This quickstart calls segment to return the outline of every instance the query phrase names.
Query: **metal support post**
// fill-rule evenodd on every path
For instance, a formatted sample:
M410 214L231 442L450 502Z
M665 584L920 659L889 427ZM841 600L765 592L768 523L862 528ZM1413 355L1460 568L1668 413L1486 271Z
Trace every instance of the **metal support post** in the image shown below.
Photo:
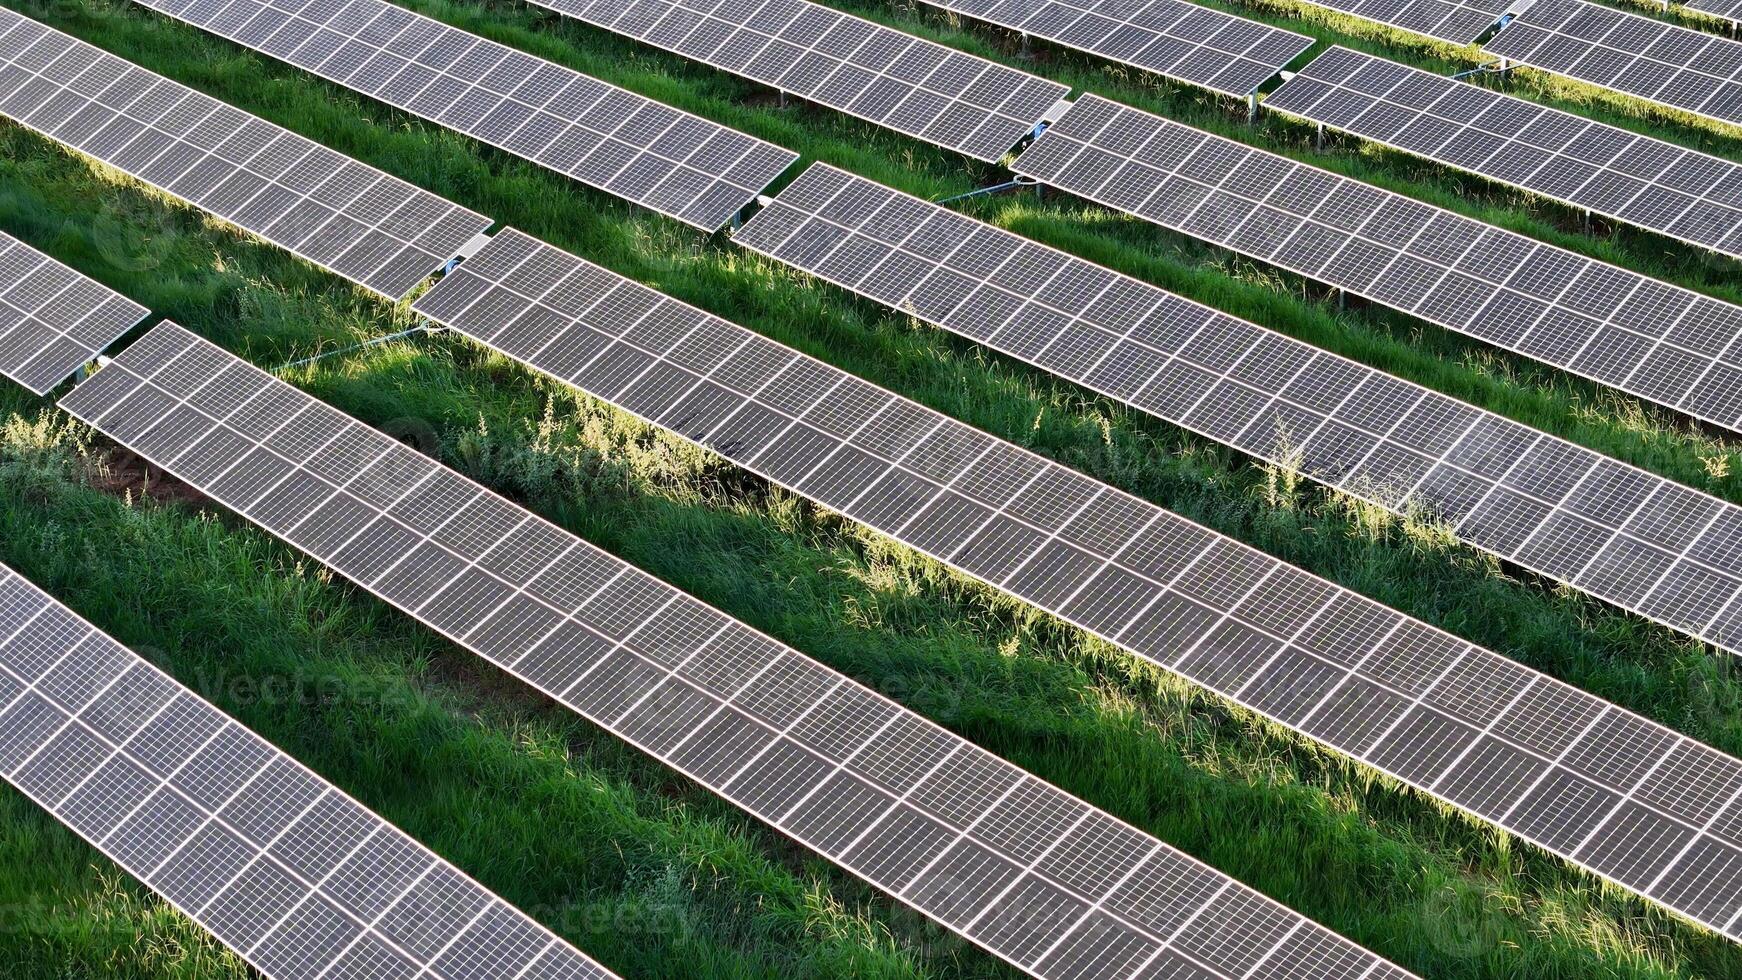
M1031 178L1016 176L1012 180L935 200L931 203L942 205L966 199L1029 186L1041 187L1039 182Z
M286 371L305 366L330 358L351 353L422 334L442 332L446 329L432 324L428 321L422 321L416 325L403 330L373 338L330 351L287 363L277 368L275 373Z

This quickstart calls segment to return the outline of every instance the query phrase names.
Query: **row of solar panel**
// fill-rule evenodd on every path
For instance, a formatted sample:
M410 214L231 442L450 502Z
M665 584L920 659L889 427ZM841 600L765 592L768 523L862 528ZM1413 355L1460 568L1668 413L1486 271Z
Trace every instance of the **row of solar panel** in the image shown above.
M274 980L497 980L506 976L549 980L600 980L614 976L391 825L0 564L0 776Z
M1427 319L1727 427L1742 427L1741 309L1467 221L1313 168L1297 167L1298 201L1278 215L1286 160L1250 153L1242 193L1213 195L1204 186L1169 184L1185 198L1166 197L1164 210L1178 212L1174 226L1325 280ZM1478 127L1463 130L1443 117L1482 117L1486 126L1530 121L1528 104L1516 99L1485 105L1472 88L1369 58L1364 85L1380 74L1396 85L1408 76L1410 101L1445 110L1421 114L1403 140L1504 179L1535 178L1540 190L1718 250L1742 250L1742 167L1593 123L1576 132L1576 117L1542 110L1535 135L1511 143ZM768 42L769 32L792 23L792 38L821 37L816 46L845 58L860 44L865 28L837 44L832 33L841 16L791 0L699 11L663 0L578 0L553 5L563 13L732 70L744 71L697 48L696 36L710 52L732 30L747 31ZM1226 178L1241 146L1182 126L1171 144L1149 150L1176 163L1204 145L1204 173ZM1139 208L1167 175L1162 162L1147 169L1126 166L1118 207ZM1309 73L1278 90L1275 106L1290 112L1312 101L1326 83ZM1398 134L1412 121L1387 102L1360 117L1372 128ZM1045 179L1044 150L1039 145L1017 164ZM1314 61L1324 72L1348 68L1348 51ZM1339 90L1334 111L1352 119L1361 110ZM1383 205L1367 236L1342 223L1371 215ZM1535 145L1546 139L1575 154L1559 158ZM1078 122L1093 111L1079 99L1066 116ZM1093 161L1110 175L1122 162L1115 156ZM1523 266L1511 280L1493 274ZM1326 221L1314 209L1340 211Z
M1742 164L1540 106L1526 100L1339 47L1316 58L1266 99L1264 106L1372 140L1721 253L1742 258Z
M1460 45L1475 43L1497 25L1501 28L1484 46L1484 50L1503 59L1566 76L1711 119L1742 125L1742 43L1583 0L1306 0L1311 3ZM1742 0L1690 0L1690 9L1742 23Z
M1726 122L1742 123L1742 43L1578 0L1308 0L1325 7L1459 44L1474 43L1498 24L1505 24L1485 49L1496 55ZM662 0L528 0L570 16L881 122L882 118L856 109L854 99L889 108L871 96L875 66L896 62L903 46L923 44L909 37L802 0L737 0L721 3ZM1062 0L932 0L944 9L1230 95L1249 96L1311 46L1313 38L1175 0L1068 2ZM989 139L973 152L987 114L964 115L958 125L942 125L936 112L918 116L924 125L940 125L965 152L993 160L1011 144ZM1736 0L1697 0L1693 8L1735 19ZM952 92L940 91L931 101L938 109L948 105ZM872 53L851 72L855 50ZM1003 102L985 98L976 105L993 110ZM957 72L959 82L971 81L974 73Z
M1630 608L1723 643L1731 643L1735 573L1706 542L1728 542L1730 522L1715 518L1702 524L1704 512L1718 510L1714 502L1697 498L1679 506L1671 498L1681 489L1641 475L1627 482L1641 501L1655 493L1662 499L1634 516L1637 529L1615 526L1629 515L1598 522L1587 519L1597 507L1579 507L1572 488L1598 472L1596 457L1584 453L1576 463L1558 457L1564 444L1551 441L1540 455L1553 460L1551 485L1561 482L1564 498L1536 486L1549 477L1531 478L1534 468L1524 466L1514 484L1500 489L1494 475L1458 466L1445 447L1404 443L1403 454L1374 452L1384 433L1343 426L1324 428L1325 416L1305 411L1298 402L1277 401L1267 415L1261 402L1213 421L1187 419L1184 407L1146 406L1152 411L1214 432L1254 452L1274 452L1277 433L1253 419L1293 412L1292 425L1314 440L1313 473L1343 485L1373 493L1394 507L1425 499L1440 506L1478 544L1575 583ZM1450 447L1467 431L1472 443L1479 437L1477 425L1455 426L1459 411L1439 407L1441 399L1426 399L1423 403L1446 417L1432 439L1447 438ZM1387 407L1406 410L1422 398L1411 386L1399 386ZM385 18L381 5L360 9L352 20L365 25ZM1532 435L1520 429L1493 443L1528 446ZM1662 513L1673 508L1682 519L1660 528ZM1709 532L1690 549L1686 540L1702 528ZM801 252L788 255L801 266L812 266ZM995 308L973 307L974 315L991 317ZM956 301L965 298L964 279L958 281ZM391 30L404 31L407 23L393 19ZM247 13L238 20L255 22L259 13ZM1455 406L1469 417L1478 417L1471 409ZM1515 493L1521 486L1538 492Z
M1070 88L802 0L690 4L658 0L546 3L561 12L675 50L691 58L985 161L997 161L1028 134Z
M989 77L1003 79L982 98L968 100L980 110L967 115L960 131L971 136L997 121L987 111L1026 101L1027 109L1010 122L1036 118L1069 89L996 66L973 67L968 57L805 0L739 0L727 2L656 0L530 0L558 12L877 121L858 106L878 90L866 80L882 73L903 81L918 81L939 63L961 62L944 84L932 86L940 107ZM950 10L1104 56L1230 95L1247 96L1313 44L1310 38L1176 0L1150 0L1136 5L974 1L939 4ZM1017 125L1005 125L998 140L962 140L958 148L981 147L970 155L995 160L1026 132Z
M1164 292L1144 283L824 165L813 165L744 226L736 242L1199 433L1402 512L1425 505L1456 526L1463 540L1720 645L1742 650L1742 509L1445 396Z
M1701 552L1695 552L1692 560L1677 568L1647 566L1652 575L1638 597L1639 605L1658 615L1683 623L1694 617L1704 620L1708 614L1716 619L1728 610L1728 599L1735 583L1701 560ZM1553 550L1554 537L1544 536L1553 557L1578 566L1579 570L1592 565L1592 574L1585 580L1599 583L1613 579L1633 556L1625 547L1636 542L1635 529L1624 535L1616 528L1593 538L1589 533L1579 543L1588 547L1590 553L1570 554L1563 549ZM1553 501L1545 502L1536 497L1514 502L1509 495L1498 496L1491 510L1509 502L1515 505L1505 513L1513 531L1529 517L1532 504L1542 510L1536 517L1570 517L1565 509L1557 510ZM1595 471L1594 459L1591 466L1579 470L1564 464L1557 474L1576 484L1585 473ZM1667 498L1677 487L1657 491L1649 484L1641 497L1658 491ZM1422 478L1433 464L1432 458L1424 458L1423 471L1413 475ZM1473 506L1483 495L1478 492L1469 494L1469 503ZM1464 490L1469 493L1470 473L1464 472ZM1533 529L1526 525L1521 537L1533 536ZM1616 547L1604 548L1612 537L1617 541ZM1723 635L1727 627L1716 624L1715 630ZM1588 526L1590 522L1581 520L1574 528ZM1682 533L1682 529L1674 528L1670 533ZM1638 587L1630 580L1625 587ZM1592 481L1594 485L1605 485L1600 481Z
M1742 308L1509 232L1316 167L1089 95L1081 98L1012 164L1016 172L1414 315L1428 321L1730 428L1742 430L1742 369L1727 362L1742 331Z
M1742 125L1742 43L1581 0L1536 0L1484 46L1487 53L1719 121Z
M1299 978L1394 980L1408 975L1285 909L819 664L654 579L176 326L159 325L62 400L63 407L408 613L890 893L1036 976L1077 980L1106 977ZM476 261L487 269L529 246L512 234Z
M490 220L296 135L7 10L0 10L0 111L16 121L222 217L298 255L397 300L488 227Z
M1732 351L1742 343L1742 310L1307 167L1181 126L1151 140L1154 119L1133 112L1124 137L1131 160L1065 143L1074 170L1090 171L1136 201L1153 193L1146 216L1174 212L1174 226L1377 298L1423 317L1732 427L1742 423L1742 365ZM1329 408L1299 416L1300 404L1278 402L1269 413L1292 412L1292 437L1317 436L1312 472L1334 483L1367 492L1394 507L1433 502L1477 544L1649 616L1720 643L1734 644L1736 573L1725 562L1704 557L1711 548L1684 549L1690 522L1717 505L1699 496L1672 528L1640 537L1618 526L1629 514L1591 522L1591 509L1565 503L1574 485L1597 470L1591 453L1555 461L1552 480L1521 466L1517 480L1494 494L1498 474L1471 472L1440 457L1467 430L1475 441L1474 410L1439 398L1422 403L1441 412L1444 446L1409 445L1402 453L1373 451L1385 433L1322 424ZM406 15L379 0L351 0L344 13L325 23L359 25L366 37L418 36L405 50L444 48L451 55L474 43L467 34ZM1016 164L1046 178L1044 156L1077 129L1090 129L1118 110L1114 104L1086 96ZM1196 423L1246 448L1274 452L1276 433L1253 420L1265 406L1235 402L1216 423ZM872 42L854 19L818 15L812 22L819 46L848 59L872 45L887 54L906 42ZM246 39L262 17L249 0L237 0L227 7L176 13L221 34ZM1606 142L1615 147L1615 172L1636 171L1674 148L1600 128L1585 144ZM974 281L971 270L947 292L939 277L913 295L933 306L947 300L999 327L998 309L964 301ZM1682 154L1683 167L1663 178L1680 186L1703 180L1720 202L1738 193L1701 162L1737 169L1699 154ZM1338 49L1277 93L1285 108L1336 70L1358 75ZM737 12L754 34L797 19L799 7ZM1473 88L1422 75L1436 105ZM1387 407L1407 410L1421 397L1413 386L1399 386ZM1650 526L1670 504L1673 486L1636 521ZM1363 67L1397 85L1389 63L1368 59ZM1719 520L1704 540L1729 542L1729 522ZM644 27L677 16L673 8L633 20ZM1164 404L1145 407L1180 422L1193 401L1169 412ZM794 244L781 255L807 268L816 265ZM1507 442L1526 446L1533 434L1514 425ZM936 74L939 55L927 49L922 75ZM1641 476L1634 483L1647 495L1662 482ZM1483 110L1490 128L1511 117ZM1551 439L1540 454L1546 458L1566 445ZM1013 92L1011 80L1002 77L990 92ZM1074 174L1066 186L1092 191ZM1211 194L1209 181L1224 179L1224 189ZM1501 282L1492 269L1517 270ZM963 66L958 78L985 68Z
M414 305L463 334L703 445L751 470L1220 693L1722 930L1742 929L1742 881L1710 869L1742 867L1741 816L1713 821L1742 785L1742 764L1485 650L1478 649L1113 489L525 236L506 231Z
M1278 216L1285 163L1273 156L1249 154L1245 193L1209 195L1201 185L1172 183L1187 196L1173 225L1374 298L1422 317L1728 427L1742 426L1741 370L1731 348L1742 343L1742 310L1509 235L1463 220L1315 169L1295 168L1313 208L1333 189L1341 189L1345 214L1367 216L1381 201L1389 209L1370 223L1390 238L1320 220L1306 204ZM442 94L418 112L538 159L565 125L582 150L599 146L600 132L533 107L617 103L605 117L631 119L624 127L659 147L681 114L623 93L603 98L606 86L376 0L357 0L304 17L249 0L164 0L156 8L402 106L433 90ZM1338 50L1277 92L1276 107L1310 115L1329 75L1359 75L1356 91L1410 83L1406 102L1440 107L1440 114L1422 112L1401 140L1407 145L1446 145L1444 156L1508 180L1528 165L1546 193L1565 187L1570 199L1719 249L1741 247L1742 168L1665 144L1542 110L1536 136L1500 151L1501 138L1474 126L1461 133L1444 116L1481 117L1488 128L1527 120L1529 105L1512 99L1492 106L1454 83ZM682 19L685 37L717 22L711 46L735 29L760 40L732 47L747 58L776 43L780 34L816 39L809 54L830 67L805 71L806 86L757 68L751 76L811 94L859 60L890 64L911 95L952 90L984 121L1005 120L991 145L1001 154L1064 90L1031 94L1030 78L972 59L952 61L945 49L798 1L705 11L669 6L649 11L646 0L633 13L595 3L576 14L662 43L666 23ZM629 177L636 140L591 150L608 161L588 179L669 212L681 212L689 189L714 228L789 164L793 156L758 143L747 178L710 185L701 161L672 175L672 159L697 153L730 175L730 161L694 148L726 140L733 160L747 138L714 127L673 140L681 149L644 153L651 168ZM1404 130L1394 102L1339 115L1351 102L1338 87L1317 118ZM465 86L440 72L449 64L470 64L463 77L484 76L470 109L443 110ZM1512 282L1485 281L1469 273L1497 257L1524 266ZM1147 194L1166 173L1127 166L1129 194ZM1206 151L1232 157L1240 145L1203 137ZM1548 151L1534 145L1552 139L1570 151L1547 166ZM523 99L488 92L495 88L537 92ZM1199 149L1178 137L1176 158ZM574 172L573 155L563 150L563 172ZM1074 121L1091 113L1079 105L1069 114ZM678 51L711 58L680 42ZM1136 197L1115 206L1142 207Z
M1311 168L1093 97L1085 97L1015 162L1014 169L1065 189L1523 352L1736 428L1742 407L1742 370L1726 362L1742 330L1742 310ZM1319 391L1316 412L1270 399L1276 388L1247 393L1249 403L1174 399L1219 383L1217 374L1139 400L1150 411L1191 422L1247 449L1275 449L1273 432L1237 427L1278 416L1295 440L1312 435L1320 477L1398 507L1412 493L1456 523L1473 542L1604 599L1733 649L1742 641L1731 621L1739 572L1725 556L1736 554L1736 508L1676 487L1651 502L1663 482L1514 427L1497 427L1473 409L1442 399L1422 399L1410 385L1362 386L1365 397L1337 401L1354 387L1333 384ZM1417 406L1441 414L1426 436L1411 442L1404 421ZM1408 452L1375 451L1373 438L1401 430Z
M190 23L627 200L712 232L727 223L796 159L795 153L380 0L311 3L301 0L139 0L143 5Z
M1371 958L1113 821L717 614L664 589L403 448L170 325L154 330L64 403L415 615L603 722L627 708L616 729L757 812L921 908L961 910L946 922L1041 976L1095 977L1147 969L1233 977L1261 963L1255 976L1402 977ZM99 650L89 631L70 631L0 588L0 642L0 664L27 686L69 649L65 669L89 672L94 686L69 702L65 713L105 719L137 706L143 711L125 731L71 724L0 676L0 772L274 977L410 977L400 964L407 954L452 980L504 976L557 977L601 975L576 953L515 920L513 910L480 900L453 869L416 859L414 845L351 814L355 809L233 724L204 750L215 713L187 694L163 726L140 726L171 697L145 698L137 684L105 685L126 670L90 668ZM738 701L756 725L727 709L699 711L686 680ZM242 824L262 826L271 856L231 840ZM139 777L185 761L190 784ZM104 306L120 298L65 269ZM582 616L563 627L560 603L584 600ZM970 826L981 844L959 843L947 861L941 851ZM83 305L44 321L53 328L84 318ZM286 867L285 859L324 844L334 850ZM52 678L38 686L51 700L69 686ZM140 666L150 691L173 683ZM204 799L224 814L210 819L188 801ZM19 243L5 254L37 255ZM911 799L911 813L885 794ZM985 813L966 801L972 787ZM1230 941L1227 922L1244 923Z

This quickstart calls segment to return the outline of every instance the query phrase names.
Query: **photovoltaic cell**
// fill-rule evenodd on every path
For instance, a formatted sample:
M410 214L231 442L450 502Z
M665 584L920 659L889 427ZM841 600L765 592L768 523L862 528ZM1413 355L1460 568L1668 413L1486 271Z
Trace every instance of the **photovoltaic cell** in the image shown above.
M529 0L535 4L900 132L987 161L998 161L1070 91L1069 87L987 61L806 0L684 0Z
M406 183L9 10L0 10L0 112L34 131L80 151L392 299L403 297L490 225L490 220Z
M522 976L569 980L602 980L615 976L139 656L93 627L11 570L0 565L0 762L6 780L273 980L428 977L449 980Z
M1702 116L1742 125L1742 43L1581 0L1536 0L1483 47L1488 53L1539 69L1560 74Z
M1237 97L1251 94L1314 44L1313 38L1179 0L1140 0L1136 3L1084 0L928 0L950 11Z
M1384 305L1733 430L1742 429L1742 308L1415 201L1407 197L1090 95L1079 100L1014 162L1013 170L1098 202L1334 286Z
M961 215L824 165L815 163L744 226L734 241L1179 425L1397 511L1436 513L1475 546L1712 643L1742 653L1742 564L1732 543L1742 526L1742 509L1522 425Z
M146 6L601 189L710 232L726 224L797 158L795 153L380 0L344 0L310 3L305 0L138 0Z
M1666 833L1687 835L1742 858L1742 832L1719 831L1705 811L1741 812L1742 763L1485 650L1472 646L1186 520L518 233L507 230L417 301L417 310L497 350L713 450L748 469L1181 675L1734 936L1742 891L1713 883L1699 858L1674 850L1621 866L1601 856L1632 841L1632 814ZM1592 839L1555 830L1554 813L1587 797ZM1660 883L1672 879L1725 892L1719 903L1694 902Z
M160 325L61 401L65 408L376 594L957 932L1037 976L1051 978L1179 976L1279 980L1392 980L1410 975L827 668L637 570L173 325ZM484 269L528 250L528 240L512 235L477 262ZM683 401L696 425L714 403L701 396ZM1228 933L1229 920L1261 922L1269 928ZM628 378L636 369L621 360L611 369Z
M147 310L104 286L51 259L4 233L0 233L0 373L41 396L95 357L149 314Z
M1338 46L1324 53L1264 100L1265 106L1360 136L1702 247L1742 258L1742 165L1520 99Z

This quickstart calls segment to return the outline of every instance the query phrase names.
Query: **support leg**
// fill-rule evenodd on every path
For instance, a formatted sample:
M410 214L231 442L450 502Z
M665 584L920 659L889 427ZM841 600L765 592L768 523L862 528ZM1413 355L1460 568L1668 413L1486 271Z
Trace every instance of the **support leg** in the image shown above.
M351 353L399 340L419 335L438 332L445 329L436 327L426 320L410 328L374 338L288 363L276 370L281 372L315 363L333 357Z

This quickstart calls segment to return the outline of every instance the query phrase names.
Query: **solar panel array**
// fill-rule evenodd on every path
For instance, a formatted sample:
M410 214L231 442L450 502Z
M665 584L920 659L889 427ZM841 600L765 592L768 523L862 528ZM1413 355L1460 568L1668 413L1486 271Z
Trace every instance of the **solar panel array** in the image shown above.
M517 977L551 980L601 980L614 976L401 832L117 642L100 632L10 569L0 566L0 768L6 780L273 980L408 980L419 977L459 980Z
M1742 165L1493 91L1338 46L1315 59L1265 100L1265 106L1323 124L1710 249L1742 258Z
M1742 326L1740 308L1323 170L1090 95L1083 97L1014 162L1013 170L1156 223L1318 280L1434 323L1728 428L1742 431L1742 372L1730 363Z
M711 232L725 225L798 157L793 152L379 0L309 3L293 0L137 0L144 5L603 190Z
M872 182L817 163L786 188L734 237L739 243L1194 431L1401 512L1422 507L1438 513L1469 543L1715 644L1742 651L1742 509L1425 388L1398 379Z
M4 233L0 233L0 373L41 396L95 357L148 315L148 311L104 286L51 259Z
M1742 23L1742 0L1689 0L1687 5L1690 9L1716 17L1738 23Z
M63 407L405 611L984 947L1041 977L1185 977L1399 980L1410 975L817 663L620 561L177 327L161 325L62 400ZM511 235L473 260L481 269L527 252L527 240Z
M0 112L33 130L95 158L395 300L405 295L490 225L490 220L406 183L8 10L0 10Z
M416 302L417 310L491 347L714 450L748 469L1215 691L1734 936L1742 899L1742 854L1742 763L1485 650L1472 646L1144 502L518 233L507 230Z
M671 0L529 0L535 4L889 128L986 161L998 161L1070 91L1069 87L987 61L806 0L728 0L718 3L676 3Z
M1483 47L1490 54L1700 115L1742 125L1742 43L1580 0L1536 0Z
M950 11L1241 98L1256 90L1314 44L1313 38L1179 0L1137 0L1133 2L1093 0L927 0Z

